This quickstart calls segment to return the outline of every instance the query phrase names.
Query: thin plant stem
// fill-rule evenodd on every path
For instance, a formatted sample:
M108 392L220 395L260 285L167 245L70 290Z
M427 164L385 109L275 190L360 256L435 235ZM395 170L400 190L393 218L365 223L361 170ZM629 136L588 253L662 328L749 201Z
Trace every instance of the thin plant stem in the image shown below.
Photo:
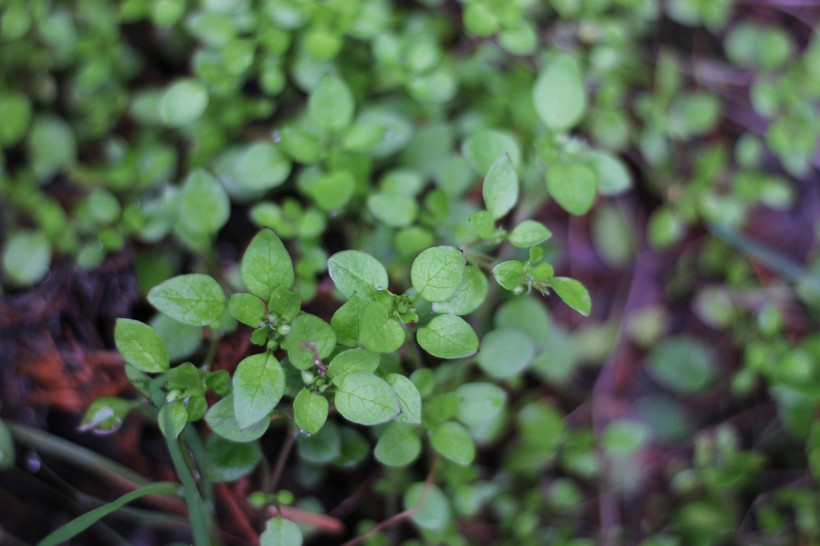
M344 543L342 546L354 546L361 543L369 537L383 530L410 518L421 510L426 500L434 480L437 460L438 459L434 459L425 482L423 491L418 501L414 507L394 515L383 521L364 533Z
M270 491L274 492L278 489L284 470L287 460L292 449L298 434L297 428L292 428L286 438L278 455L273 471L270 483ZM278 502L276 505L278 510Z

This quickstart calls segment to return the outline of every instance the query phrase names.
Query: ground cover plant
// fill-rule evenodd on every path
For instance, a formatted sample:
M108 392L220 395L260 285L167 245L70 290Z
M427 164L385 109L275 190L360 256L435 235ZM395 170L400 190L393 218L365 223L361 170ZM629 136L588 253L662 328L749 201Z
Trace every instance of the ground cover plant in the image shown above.
M820 376L817 142L820 87L820 6L792 0L514 0L325 0L0 0L0 355L0 501L0 536L10 544L337 544L640 545L809 544L820 542L817 482L820 442L816 420Z

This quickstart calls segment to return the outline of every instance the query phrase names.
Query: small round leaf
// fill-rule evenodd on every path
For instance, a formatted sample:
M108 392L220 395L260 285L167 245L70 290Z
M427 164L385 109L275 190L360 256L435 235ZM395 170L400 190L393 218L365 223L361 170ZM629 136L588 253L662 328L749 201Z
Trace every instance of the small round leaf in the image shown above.
M174 277L151 289L148 294L148 300L155 308L180 322L195 326L203 326L211 324L221 317L227 306L227 300L221 287L212 277L201 274L189 274Z
M479 340L472 328L466 321L455 315L447 314L434 317L427 325L417 329L417 340L420 346L431 355L441 358L462 358L477 353L479 345Z
M463 253L453 246L437 246L426 250L419 254L412 264L410 274L413 287L421 297L431 302L437 302L446 300L454 294L460 285L465 269L466 261Z
M337 409L343 417L352 422L364 425L375 425L389 421L396 417L400 411L399 401L395 393L389 384L374 374L365 372L354 372L345 375L338 383L334 401Z
M170 369L170 360L168 351L156 331L148 325L136 320L120 318L116 321L114 334L116 347L128 364L143 372L150 373L159 373Z
M162 96L160 104L160 115L164 124L173 127L181 127L189 125L198 120L204 113L208 104L208 91L202 83L194 79L186 78L177 81L168 88Z

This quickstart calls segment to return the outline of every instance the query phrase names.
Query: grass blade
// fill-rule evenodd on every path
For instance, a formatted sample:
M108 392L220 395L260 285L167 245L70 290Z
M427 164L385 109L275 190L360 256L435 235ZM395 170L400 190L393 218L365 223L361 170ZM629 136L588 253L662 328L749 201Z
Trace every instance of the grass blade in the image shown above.
M137 486L145 486L153 482L139 474L95 452L52 434L22 425L6 422L16 441L40 452L74 464L93 473L103 475L111 481L126 485L130 488Z
M65 542L82 532L106 516L128 503L147 495L156 494L173 495L179 490L179 484L168 482L158 482L141 487L122 496L116 500L90 511L82 515L56 530L39 542L37 546L56 546Z

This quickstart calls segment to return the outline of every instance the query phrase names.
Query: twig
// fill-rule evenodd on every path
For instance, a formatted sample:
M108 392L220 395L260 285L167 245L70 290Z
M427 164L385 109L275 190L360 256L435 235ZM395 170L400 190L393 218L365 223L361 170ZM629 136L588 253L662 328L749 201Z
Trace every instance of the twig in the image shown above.
M434 480L437 459L434 459L427 477L425 481L424 488L418 501L414 507L394 515L378 524L364 533L344 543L342 546L354 546L362 542L367 538L379 532L384 529L408 519L420 511L425 502Z
M243 543L252 546L258 546L259 542L258 534L248 521L246 514L241 510L233 493L224 482L216 485L218 493L223 497L224 503L232 520L242 534Z
M329 511L329 515L337 518L346 516L348 514L357 506L360 499L368 490L372 486L372 482L379 476L380 472L376 470L356 488L356 490L343 500L335 507Z
M311 351L313 358L313 364L317 367L319 376L324 377L327 371L327 366L322 361L319 355L317 350L315 341L311 341L309 342L304 342L300 344L300 348L302 349Z
M270 485L270 489L273 493L277 491L283 473L286 462L294 444L298 434L298 431L294 428L287 436L277 458L272 475ZM281 514L281 509L277 503L277 507Z
M345 529L344 525L339 519L329 516L304 510L289 506L270 506L267 511L268 517L276 517L280 516L294 522L301 523L315 527L325 533L335 535L343 533Z
M625 327L631 315L651 303L653 295L653 277L657 265L653 254L647 252L638 255L628 291L623 304L622 318L616 342L603 366L593 389L592 408L592 424L598 443L599 456L606 462L606 457L600 444L600 439L609 423L616 417L624 397L624 389L632 369L626 341ZM606 546L617 544L616 530L621 526L621 517L618 497L611 488L609 463L608 462L601 472L601 491L599 497L600 536L599 544Z

